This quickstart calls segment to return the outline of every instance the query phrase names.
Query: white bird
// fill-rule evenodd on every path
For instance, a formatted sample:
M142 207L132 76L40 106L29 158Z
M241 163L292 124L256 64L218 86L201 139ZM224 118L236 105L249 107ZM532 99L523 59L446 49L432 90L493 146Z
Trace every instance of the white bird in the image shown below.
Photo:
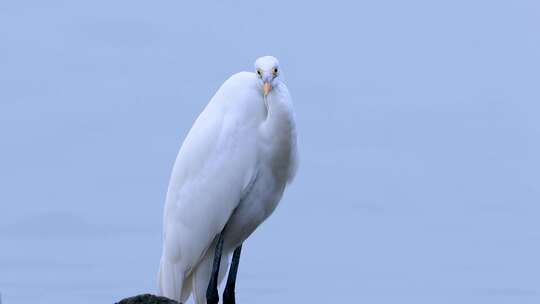
M184 303L193 291L196 304L218 303L217 286L226 274L230 253L235 251L223 297L225 303L234 303L234 287L242 244L275 209L288 183L292 181L297 167L296 130L291 100L288 89L280 77L281 72L278 60L270 55L256 59L254 72L242 72L235 74L225 81L196 120L184 141L176 159L169 184L164 211L163 236L163 248L158 277L159 294Z

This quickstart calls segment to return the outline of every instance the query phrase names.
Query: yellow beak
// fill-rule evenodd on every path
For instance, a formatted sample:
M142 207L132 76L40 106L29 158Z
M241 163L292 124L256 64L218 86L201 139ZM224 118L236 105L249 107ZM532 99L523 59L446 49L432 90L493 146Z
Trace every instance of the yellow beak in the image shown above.
M264 82L263 88L264 96L267 96L268 94L272 89L272 87L270 83L268 82Z

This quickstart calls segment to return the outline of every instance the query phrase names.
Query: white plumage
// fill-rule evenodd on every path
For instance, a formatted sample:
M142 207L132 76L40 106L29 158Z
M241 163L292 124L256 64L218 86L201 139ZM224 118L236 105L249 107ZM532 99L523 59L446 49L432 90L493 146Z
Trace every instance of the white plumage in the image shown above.
M176 159L169 185L164 212L163 237L163 249L158 277L159 293L184 303L192 292L197 304L206 303L205 295L209 280L217 237L225 227L223 257L219 274L220 281L224 276L228 266L227 261L231 252L239 245L272 213L280 199L287 184L294 177L296 166L296 134L294 116L288 88L279 78L279 63L274 57L266 56L258 59L255 64L256 73L242 72L231 76L219 89L195 122L184 141Z

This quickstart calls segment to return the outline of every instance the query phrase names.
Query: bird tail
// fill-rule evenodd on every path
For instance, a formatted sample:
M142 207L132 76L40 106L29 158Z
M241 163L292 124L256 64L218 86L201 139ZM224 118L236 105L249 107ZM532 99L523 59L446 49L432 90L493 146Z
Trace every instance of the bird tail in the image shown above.
M158 272L158 289L159 295L164 296L168 298L173 299L181 303L187 299L185 299L189 294L183 296L184 275L184 271L178 263L173 263L169 261L164 257L162 257L160 262L160 266Z

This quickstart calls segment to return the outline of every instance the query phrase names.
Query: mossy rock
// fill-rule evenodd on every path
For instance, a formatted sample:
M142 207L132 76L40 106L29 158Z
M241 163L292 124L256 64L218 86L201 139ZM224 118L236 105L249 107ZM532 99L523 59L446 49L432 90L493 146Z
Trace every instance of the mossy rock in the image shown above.
M115 304L180 304L178 302L168 298L149 294L143 294L139 295L123 299L120 301Z

